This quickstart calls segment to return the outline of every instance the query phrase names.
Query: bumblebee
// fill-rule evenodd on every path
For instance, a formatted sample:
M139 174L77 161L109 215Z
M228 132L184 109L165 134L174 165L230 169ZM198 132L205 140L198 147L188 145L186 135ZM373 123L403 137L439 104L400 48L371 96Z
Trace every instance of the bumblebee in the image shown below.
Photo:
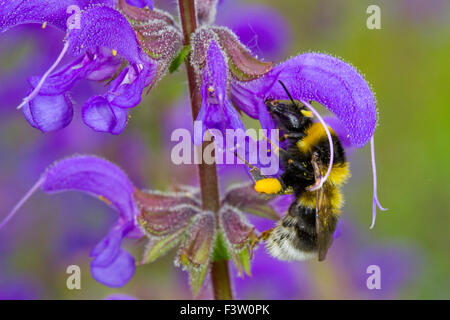
M313 113L299 102L294 100L284 85L280 80L290 100L266 100L265 105L280 132L280 142L284 143L283 148L278 151L282 173L279 178L263 177L255 167L250 170L255 181L255 188L257 192L273 195L292 193L295 197L286 215L279 221L275 227L262 233L257 241L264 240L269 253L276 258L283 260L305 260L317 257L319 261L324 260L328 250L332 243L343 202L343 198L340 188L350 176L349 163L347 162L344 149L336 133L328 127L333 146L333 163L326 181L321 185L321 180L327 171L330 160L330 141L322 123L313 121Z

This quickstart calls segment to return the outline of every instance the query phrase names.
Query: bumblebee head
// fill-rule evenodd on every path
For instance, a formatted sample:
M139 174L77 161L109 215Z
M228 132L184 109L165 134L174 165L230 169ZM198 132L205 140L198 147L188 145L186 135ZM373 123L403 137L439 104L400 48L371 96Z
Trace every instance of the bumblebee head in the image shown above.
M264 102L272 118L276 122L277 126L288 131L294 131L298 132L301 131L311 123L312 113L297 101L285 100L278 100L268 99Z

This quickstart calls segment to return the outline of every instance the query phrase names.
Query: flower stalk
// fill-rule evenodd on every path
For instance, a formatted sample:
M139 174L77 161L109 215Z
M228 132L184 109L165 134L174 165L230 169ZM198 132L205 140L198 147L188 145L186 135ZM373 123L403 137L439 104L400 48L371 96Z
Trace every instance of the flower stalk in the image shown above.
M220 205L220 201L216 165L203 163L198 165L203 210L213 212L217 215ZM228 260L224 259L212 261L211 273L211 277L214 296L215 300L232 300L232 293L228 265ZM179 0L179 7L185 45L189 45L191 36L195 31L197 27L197 22L195 0ZM193 67L190 62L190 56L186 60L186 67L188 79L190 97L193 121L196 119L201 107L201 97L197 79L197 75ZM202 154L208 143L204 142L202 146Z

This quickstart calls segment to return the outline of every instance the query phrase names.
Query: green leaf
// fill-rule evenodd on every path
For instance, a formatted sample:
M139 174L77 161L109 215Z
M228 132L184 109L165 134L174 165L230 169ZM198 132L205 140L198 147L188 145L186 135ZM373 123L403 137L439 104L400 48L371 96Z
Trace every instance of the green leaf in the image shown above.
M177 54L171 62L168 69L170 73L175 73L173 72L177 71L180 66L184 61L187 57L190 51L191 47L190 45L185 45Z
M239 276L243 278L243 272L249 276L251 276L251 270L250 256L248 246L245 247L245 248L240 251L230 250L230 252L231 258L238 269L239 271Z
M250 261L250 256L248 248L245 248L238 254L239 260L245 272L248 276L251 276L251 272L250 267L251 266Z
M203 285L203 284L208 267L209 264L205 264L205 265L199 268L195 268L191 269L188 270L189 274L190 284L193 295L195 297L198 295Z
M180 242L183 237L183 233L185 232L185 229L182 229L177 232L166 237L162 238L155 238L150 240L148 244L143 258L139 264L145 264L153 262L158 258L162 256Z

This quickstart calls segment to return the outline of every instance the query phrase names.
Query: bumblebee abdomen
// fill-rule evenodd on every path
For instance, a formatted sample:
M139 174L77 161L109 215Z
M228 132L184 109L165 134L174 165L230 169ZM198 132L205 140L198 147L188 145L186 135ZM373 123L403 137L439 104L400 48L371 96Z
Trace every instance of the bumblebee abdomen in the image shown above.
M291 205L288 212L284 218L280 220L269 236L266 241L266 246L267 250L272 256L281 260L300 260L298 261L308 260L317 257L319 249L318 242L316 220L316 211L315 207L302 205L300 201L294 201ZM328 227L330 238L332 236L336 227L339 216L337 212L332 211L327 220L330 225Z
M298 228L294 227L287 227L283 226L283 222L289 221L290 222L296 223L293 218L287 216L282 220L278 224L274 229L266 241L266 248L270 255L281 260L297 260L302 261L311 259L317 256L316 247L316 239L315 235L300 231L301 237L300 239L298 235Z
M266 247L269 253L276 258L283 260L300 260L298 261L308 260L317 257L318 251L318 241L316 225L316 211L315 207L301 205L300 201L294 201L290 207L287 215L281 220L277 224L266 241ZM329 226L333 233L336 227L337 223L339 217L337 213L332 212L328 220L331 225Z

